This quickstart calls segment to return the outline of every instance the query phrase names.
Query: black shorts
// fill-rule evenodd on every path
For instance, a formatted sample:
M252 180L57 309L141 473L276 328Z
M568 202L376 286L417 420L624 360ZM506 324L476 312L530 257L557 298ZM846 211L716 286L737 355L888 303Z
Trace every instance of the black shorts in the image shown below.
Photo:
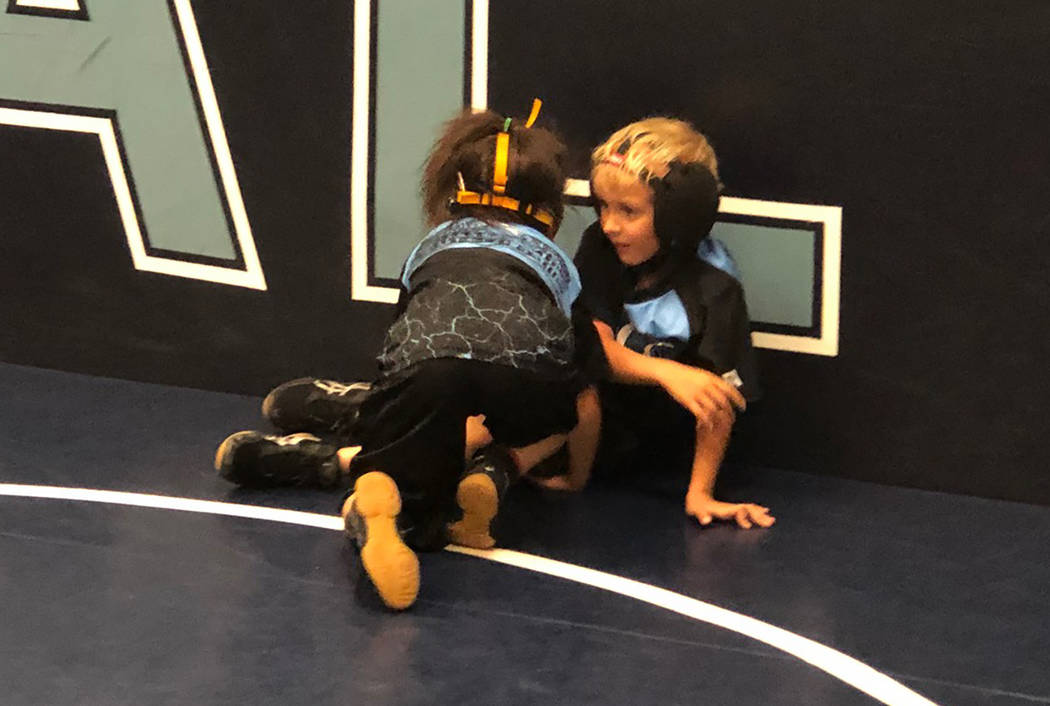
M553 434L566 433L577 424L576 397L582 386L571 373L560 379L546 378L522 369L467 359L446 358L423 361L400 373L379 380L361 406L353 431L363 447L352 464L355 475L376 469L393 477L402 495L403 514L413 515L421 522L444 522L453 510L455 489L464 469L466 417L484 413L487 427L498 444L510 447L526 446Z
M659 387L605 383L598 387L602 413L601 439L593 473L595 480L676 492L685 490L690 479L696 443L696 421L694 416Z

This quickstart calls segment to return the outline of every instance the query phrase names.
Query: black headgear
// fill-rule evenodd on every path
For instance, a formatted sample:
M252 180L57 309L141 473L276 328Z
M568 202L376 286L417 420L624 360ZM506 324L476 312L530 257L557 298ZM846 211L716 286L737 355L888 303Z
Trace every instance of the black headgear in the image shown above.
M709 234L717 218L719 199L719 185L711 171L699 162L683 163L674 160L669 166L667 174L661 178L651 179L648 183L653 192L654 214L654 228L663 249L695 254L701 240Z
M656 258L663 259L675 251L695 254L701 240L709 234L717 218L720 193L719 183L712 172L700 162L683 163L676 160L669 163L667 173L662 177L650 177L650 172L643 167L636 176L653 190L654 230L661 243L661 249ZM635 140L651 133L643 132L631 138L625 139L618 147L615 153L603 161L614 166L621 166L627 153Z

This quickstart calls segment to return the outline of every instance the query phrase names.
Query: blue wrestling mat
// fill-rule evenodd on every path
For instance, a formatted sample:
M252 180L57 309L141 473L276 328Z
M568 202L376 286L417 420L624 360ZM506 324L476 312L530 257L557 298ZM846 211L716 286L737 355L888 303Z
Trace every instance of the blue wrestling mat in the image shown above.
M525 486L513 490L501 521L503 551L473 557L449 551L423 555L421 599L409 612L390 614L372 593L334 515L338 496L318 491L249 492L232 488L214 475L210 464L215 445L233 429L257 427L259 399L0 365L0 666L1 702L11 704L583 704L1050 704L1049 509L774 471L738 472L726 495L758 500L772 508L779 522L769 531L740 531L726 525L702 530L683 515L680 498L596 486L573 498L545 496Z

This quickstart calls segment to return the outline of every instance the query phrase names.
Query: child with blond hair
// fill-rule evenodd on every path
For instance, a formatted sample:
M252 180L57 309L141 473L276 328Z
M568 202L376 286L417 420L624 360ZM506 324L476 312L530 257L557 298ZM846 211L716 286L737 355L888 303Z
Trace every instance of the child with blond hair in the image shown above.
M614 476L681 475L685 488L684 511L705 526L715 520L733 520L742 528L771 526L774 521L767 508L753 503L727 503L714 498L714 483L729 442L736 413L759 395L743 288L722 248L708 238L717 215L721 187L716 156L708 140L685 121L656 116L619 129L592 152L591 190L599 220L586 230L575 259L583 285L582 301L593 317L613 378L598 385L601 413L586 420L570 441L570 473L538 482L552 488L579 489L588 479L591 458L573 459L573 444L591 454L601 426L602 440L594 473Z

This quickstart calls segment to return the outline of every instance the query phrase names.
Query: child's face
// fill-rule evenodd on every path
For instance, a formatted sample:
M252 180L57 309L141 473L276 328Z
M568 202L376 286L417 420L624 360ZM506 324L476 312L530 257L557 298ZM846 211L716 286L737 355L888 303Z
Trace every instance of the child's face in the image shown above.
M624 174L612 165L601 165L594 171L593 180L594 196L598 205L602 230L614 248L619 259L624 265L633 266L646 262L660 250L660 243L654 228L654 212L652 191L648 186L635 179L624 179Z

